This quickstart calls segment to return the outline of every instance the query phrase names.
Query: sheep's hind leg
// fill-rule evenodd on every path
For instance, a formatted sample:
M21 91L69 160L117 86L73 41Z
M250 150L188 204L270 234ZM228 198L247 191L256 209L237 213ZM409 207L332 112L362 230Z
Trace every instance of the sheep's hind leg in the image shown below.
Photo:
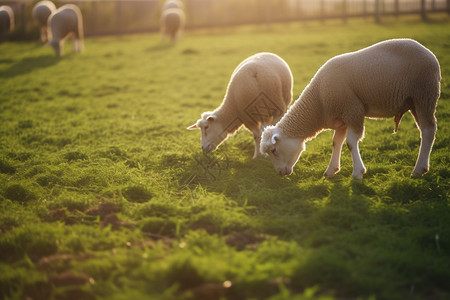
M340 161L342 146L346 136L347 132L347 127L341 127L343 128L336 129L333 138L333 149L332 154L329 165L327 169L322 176L326 177L324 178L331 177L337 173L340 169Z
M359 133L354 129L350 127L349 127L347 135L347 144L352 156L353 164L353 171L352 176L356 179L362 179L364 174L366 173L366 169L361 158L359 148L359 141L363 135L363 130Z
M429 171L429 165L430 155L434 141L435 137L435 133L437 128L436 120L434 116L427 118L421 118L414 110L410 110L416 120L418 126L421 133L421 141L420 145L419 154L413 171L411 176L416 178L420 177Z

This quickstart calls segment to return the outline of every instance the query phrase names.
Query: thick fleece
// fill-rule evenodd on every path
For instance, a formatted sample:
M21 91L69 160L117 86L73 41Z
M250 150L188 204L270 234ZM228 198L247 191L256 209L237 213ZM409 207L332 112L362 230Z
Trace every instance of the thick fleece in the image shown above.
M62 55L64 40L70 36L72 37L73 47L73 52L80 52L84 49L83 42L84 36L82 15L80 10L76 5L68 4L61 7L52 13L48 19L48 33L49 43L54 49L57 56Z
M280 57L272 53L258 53L246 59L237 66L232 75L224 98L222 103L216 110L202 114L202 118L189 129L200 128L202 131L202 146L204 151L208 152L216 149L226 138L237 130L243 125L254 134L255 145L254 158L260 154L259 147L262 129L267 125L274 124L282 117L292 99L293 76L287 63Z
M41 39L44 43L48 41L47 32L47 24L49 16L56 10L55 4L54 3L50 1L44 0L45 1L40 1L34 5L32 12L33 16L36 21L36 22L40 28Z
M427 172L429 167L429 157L434 139L436 128L435 110L440 93L440 84L441 76L439 63L432 52L416 41L409 39L394 39L381 42L358 51L339 55L329 60L320 68L299 98L275 127L275 132L282 137L298 139L304 142L314 137L323 129L336 129L332 159L324 176L331 176L338 171L341 147L346 135L348 144L352 154L354 165L353 177L361 178L366 171L359 154L358 142L364 137L364 118L385 118L394 117L395 125L394 132L396 132L403 114L410 110L421 133L422 140L418 159L413 172L414 176L421 175ZM273 148L271 134L273 130L269 129L262 142L262 152L267 153L269 149Z

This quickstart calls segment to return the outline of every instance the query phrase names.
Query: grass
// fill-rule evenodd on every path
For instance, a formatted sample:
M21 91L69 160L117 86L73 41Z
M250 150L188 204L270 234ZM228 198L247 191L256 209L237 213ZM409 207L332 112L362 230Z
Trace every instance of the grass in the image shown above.
M175 46L160 45L158 34L150 34L87 38L85 53L72 55L68 42L63 58L54 57L51 49L38 43L5 43L0 46L0 292L1 299L219 299L442 299L450 297L450 244L449 169L450 24L447 17L424 24L413 16L378 25L362 20L351 20L345 25L333 21L274 25L270 28L252 26L191 31ZM256 52L269 51L277 53L289 63L295 78L294 97L298 96L319 67L332 56L361 48L382 40L396 37L411 37L422 43L436 54L442 69L442 94L437 108L438 130L432 155L430 172L420 179L409 178L416 159L420 138L411 116L405 115L397 134L393 135L394 120L366 120L366 137L359 147L368 172L362 181L351 180L352 165L349 150L343 149L342 171L329 181L321 178L330 158L332 132L326 131L310 142L290 178L279 178L268 159L252 159L253 145L251 134L242 130L223 144L214 154L206 156L201 153L199 133L185 130L205 111L215 109L222 100L230 75L239 62Z

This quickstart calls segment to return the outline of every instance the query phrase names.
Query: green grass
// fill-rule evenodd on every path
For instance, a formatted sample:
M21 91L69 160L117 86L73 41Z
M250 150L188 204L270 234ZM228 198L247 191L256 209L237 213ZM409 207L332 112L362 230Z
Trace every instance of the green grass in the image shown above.
M249 26L236 28L189 31L176 46L160 45L158 34L87 38L85 42L86 52L73 56L68 42L63 58L54 57L51 49L38 43L3 43L0 47L0 297L4 299L263 299L444 299L450 297L450 228L449 185L450 87L450 23L445 16L426 24L409 17L375 26L371 21L353 20L344 25L336 21L274 25L270 28ZM360 145L362 157L368 170L363 181L351 180L352 166L349 150L343 149L342 171L329 181L321 178L331 155L332 131L326 131L310 142L290 178L279 178L268 159L252 159L253 141L250 133L242 130L228 140L211 156L201 154L200 133L185 130L204 112L221 104L230 75L239 62L256 52L269 51L277 53L289 63L295 78L294 97L298 96L319 67L332 56L361 48L382 40L396 37L413 37L434 52L440 61L442 70L442 94L437 108L438 130L432 155L430 172L420 179L409 178L417 156L420 138L411 116L405 115L397 134L393 135L394 120L366 120L366 137Z

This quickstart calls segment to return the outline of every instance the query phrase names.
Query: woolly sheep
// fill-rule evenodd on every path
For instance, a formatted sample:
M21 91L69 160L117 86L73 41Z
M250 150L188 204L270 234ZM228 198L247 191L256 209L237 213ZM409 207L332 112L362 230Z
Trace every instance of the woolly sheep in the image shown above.
M184 12L180 9L176 8L170 8L163 11L161 18L161 26L162 42L166 36L170 37L172 42L176 42L182 31L184 27L185 21L185 16Z
M169 0L165 2L162 8L162 11L164 11L168 9L174 8L183 9L183 7L184 7L182 2L177 0Z
M83 22L81 12L77 6L71 4L67 4L54 11L50 16L48 20L48 33L49 43L54 49L58 56L62 54L64 41L67 37L72 36L73 52L80 52L84 49L83 42L84 35L83 28Z
M253 133L255 143L254 158L260 154L259 149L262 129L266 126L277 122L285 112L292 98L293 77L288 64L280 57L272 53L258 53L246 59L237 66L232 75L222 104L212 112L204 112L196 123L186 129L201 129L203 151L208 152L215 150L219 145L243 125Z
M275 126L267 127L262 135L261 152L269 155L276 170L282 176L291 174L294 166L305 149L305 142L313 138L324 129L334 129L333 148L330 163L323 177L330 177L339 171L341 150L345 137L353 160L353 177L360 180L367 171L360 157L358 142L364 137L364 118L383 118L394 117L396 133L403 114L409 110L412 115L421 134L420 150L412 176L417 178L429 171L429 158L437 127L435 111L440 92L440 66L434 54L422 45L412 39L394 39L381 42L355 52L343 54L330 59L321 67L295 103Z
M48 19L52 12L53 12L57 9L56 8L54 3L50 1L45 0L37 3L36 4L33 8L33 17L35 18L36 22L40 28L40 33L41 39L44 43L48 41L47 34L47 23Z
M6 35L14 30L14 13L10 6L2 5L4 6L0 6L0 41L3 40Z

